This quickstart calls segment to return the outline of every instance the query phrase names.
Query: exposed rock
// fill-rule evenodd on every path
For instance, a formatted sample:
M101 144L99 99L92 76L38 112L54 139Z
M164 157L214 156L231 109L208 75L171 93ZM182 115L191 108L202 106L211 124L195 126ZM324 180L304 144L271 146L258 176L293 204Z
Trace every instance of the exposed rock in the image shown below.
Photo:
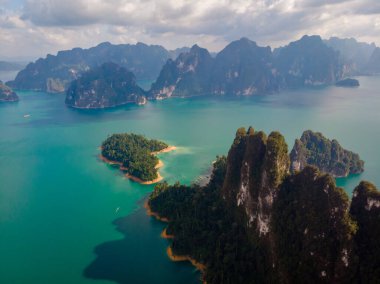
M4 84L0 81L0 102L14 102L19 100L19 99L16 93L10 88Z
M337 140L333 139L332 141L326 138L320 132L312 132L311 130L307 130L302 134L301 139L296 139L295 144L290 154L291 162L291 170L294 172L299 171L308 165L312 165L318 167L322 172L329 173L336 177L344 177L350 174L356 174L364 172L364 161L360 160L359 155L341 147Z
M100 67L92 69L84 74L78 79L72 82L70 87L67 92L66 97L66 104L72 107L79 108L101 108L112 107L128 103L136 103L140 104L145 102L144 92L141 88L137 86L134 74L119 66L113 63L105 63Z

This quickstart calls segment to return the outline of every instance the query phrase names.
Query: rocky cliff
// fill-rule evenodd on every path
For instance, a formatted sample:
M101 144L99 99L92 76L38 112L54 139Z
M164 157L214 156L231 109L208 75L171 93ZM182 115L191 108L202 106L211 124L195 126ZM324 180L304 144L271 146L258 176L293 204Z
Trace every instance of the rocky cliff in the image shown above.
M0 80L0 102L14 102L19 100L19 99L16 93L10 88L4 84Z
M343 75L343 70L339 60L339 53L326 45L325 45L320 36L309 36L305 35L300 40L293 42L286 46L278 49L274 51L275 57L275 65L278 71L282 76L282 87L287 88L298 88L304 86L310 86L327 85L332 84L341 79Z
M150 93L150 97L157 99L167 98L173 96L182 97L199 95L203 95L209 93L209 85L210 71L212 70L213 60L207 50L195 45L187 52L181 53L174 62L172 59L168 60L161 71L159 76L155 83L152 86Z
M149 204L152 210L169 221L166 232L172 236L173 240L171 247L174 254L187 255L206 266L203 277L207 283L302 283L306 281L312 283L378 283L380 256L378 241L380 237L380 193L375 186L367 182L363 182L355 189L351 205L348 196L343 189L336 186L334 178L330 175L319 171L316 167L308 166L293 174L289 172L290 159L284 138L279 132L272 132L268 137L261 131L255 132L253 128L239 128L226 158L218 158L214 165L214 169L210 183L205 187L173 185L162 184L157 187L150 197Z
M301 139L296 139L295 143L290 155L292 167L291 168L293 172L301 170L307 165L312 165L318 167L323 172L329 173L336 177L345 177L351 174L357 174L364 171L364 163L357 154L342 148L338 141L334 139L330 140L325 137L320 133L307 130L302 134Z
M105 63L97 68L92 69L85 73L78 79L72 82L66 94L66 104L72 107L79 108L101 108L112 107L128 103L135 103L140 104L145 102L144 90L137 86L134 74L119 66L113 63Z
M233 41L217 54L211 75L211 93L218 95L252 95L272 93L278 91L278 75L273 67L271 47L259 47L255 42L244 37L239 40Z

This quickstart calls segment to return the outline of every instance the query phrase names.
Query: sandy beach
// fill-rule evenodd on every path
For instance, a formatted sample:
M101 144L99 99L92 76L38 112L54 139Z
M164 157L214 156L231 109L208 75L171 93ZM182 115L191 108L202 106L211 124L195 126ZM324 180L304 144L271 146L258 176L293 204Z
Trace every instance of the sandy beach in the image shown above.
M163 180L163 176L157 171L157 178L153 180L149 181L144 181L141 179L128 173L125 174L125 177L141 184L148 185L157 183ZM121 171L127 172L129 168L123 167L123 163L107 159L107 158L100 154L99 154L99 159L108 164L113 165L119 165ZM160 151L153 152L150 154L156 155L161 153L165 153L170 152L177 149L177 147L173 146L168 146L168 147ZM155 167L157 169L158 169L164 166L164 164L160 159ZM101 150L101 147L98 148Z
M170 152L177 149L177 147L175 146L168 146L168 147L163 149L159 151L152 152L153 155L157 155L157 154Z
M188 261L200 271L203 272L205 271L206 267L205 265L200 263L188 256L179 256L174 254L170 246L167 249L167 254L170 259L171 260L176 262L181 261Z

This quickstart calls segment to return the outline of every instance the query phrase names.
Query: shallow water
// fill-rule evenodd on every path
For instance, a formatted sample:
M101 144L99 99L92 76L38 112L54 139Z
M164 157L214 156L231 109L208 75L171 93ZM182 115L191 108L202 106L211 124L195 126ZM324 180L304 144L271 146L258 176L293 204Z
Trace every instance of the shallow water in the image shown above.
M212 98L176 99L153 102L141 107L132 105L110 110L92 111L81 111L64 107L64 96L30 92L19 92L21 102L0 105L0 246L0 283L91 283L96 278L98 283L112 283L105 279L120 283L198 283L199 275L190 264L169 262L165 251L169 241L159 238L163 225L146 216L141 206L143 198L152 190L154 186L143 186L125 179L117 169L105 164L98 159L99 145L110 134L117 132L135 132L179 146L179 150L159 155L165 164L161 172L168 182L180 181L188 184L207 172L216 155L226 154L238 127L251 125L267 132L279 129L285 136L290 148L305 128L320 131L330 138L336 138L344 147L359 153L365 161L365 172L361 175L337 180L350 194L361 179L369 180L380 186L380 156L378 150L380 143L380 77L361 77L361 87L352 89L331 87L312 90L303 90L260 97L225 100ZM24 114L30 114L30 118L24 118Z

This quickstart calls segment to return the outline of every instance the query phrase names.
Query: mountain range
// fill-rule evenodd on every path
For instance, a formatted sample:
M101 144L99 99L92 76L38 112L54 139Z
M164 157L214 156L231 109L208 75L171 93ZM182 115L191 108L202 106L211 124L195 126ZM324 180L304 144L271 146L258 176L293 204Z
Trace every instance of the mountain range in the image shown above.
M243 96L269 94L283 90L324 85L331 85L349 76L361 74L371 74L380 72L380 49L373 44L360 43L353 39L331 38L325 41L319 36L305 36L300 39L280 48L261 47L255 42L245 38L231 42L222 50L216 54L212 54L206 49L195 45L191 48L185 47L170 51L161 46L138 43L134 45L127 44L115 45L107 42L88 49L75 48L71 50L61 51L55 56L51 55L28 64L25 69L21 70L13 81L7 82L7 86L17 89L33 90L54 93L63 93L67 91L71 83L93 69L98 67L105 63L114 63L135 74L137 82L153 82L150 89L143 95L149 99L161 99L171 97L184 97L204 95ZM100 102L97 102L98 107L107 107ZM75 105L72 100L66 100L71 105Z

